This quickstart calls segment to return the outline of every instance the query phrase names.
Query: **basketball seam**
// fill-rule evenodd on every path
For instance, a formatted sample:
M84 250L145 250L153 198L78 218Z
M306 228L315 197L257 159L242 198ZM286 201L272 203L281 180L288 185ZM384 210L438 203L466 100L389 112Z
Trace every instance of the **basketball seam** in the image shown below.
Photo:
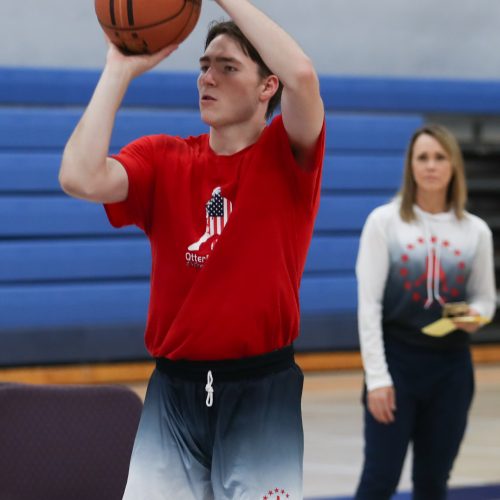
M103 22L99 19L99 24L103 27L117 31L137 31L141 30L155 27L170 21L181 15L186 7L186 3L190 0L185 0L184 4L178 12L171 16L151 24L138 26L128 27L118 27L115 25L110 25Z
M191 11L187 20L187 21L181 29L173 40L172 44L173 43L179 38L189 23L194 13L196 0L195 1L189 0L185 0L184 5L185 7L188 2L192 5Z
M127 7L128 21L130 26L134 26L134 21L133 4L133 0L127 0Z
M114 26L116 25L116 21L114 5L114 0L110 0L109 6L110 12L110 17L112 25Z

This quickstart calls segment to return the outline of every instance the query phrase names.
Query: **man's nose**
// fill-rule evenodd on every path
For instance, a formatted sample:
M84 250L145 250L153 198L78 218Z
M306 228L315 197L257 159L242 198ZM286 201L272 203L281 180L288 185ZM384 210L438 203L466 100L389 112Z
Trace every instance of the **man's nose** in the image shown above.
M207 85L212 85L212 86L216 84L214 72L213 68L208 68L201 76L201 81Z

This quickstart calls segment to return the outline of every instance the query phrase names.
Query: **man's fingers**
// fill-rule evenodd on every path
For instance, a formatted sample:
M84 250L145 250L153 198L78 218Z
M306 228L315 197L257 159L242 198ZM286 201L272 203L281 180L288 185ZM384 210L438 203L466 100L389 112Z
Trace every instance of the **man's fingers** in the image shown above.
M160 62L167 57L176 50L179 46L178 44L173 44L175 45L170 45L153 54L149 56L154 66Z

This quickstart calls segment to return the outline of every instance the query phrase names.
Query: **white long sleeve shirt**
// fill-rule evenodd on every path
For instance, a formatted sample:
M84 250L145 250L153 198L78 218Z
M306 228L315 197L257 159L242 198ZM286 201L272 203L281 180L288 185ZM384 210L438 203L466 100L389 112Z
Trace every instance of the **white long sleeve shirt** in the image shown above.
M369 215L362 232L356 267L358 283L358 325L363 362L368 390L393 385L387 366L384 349L384 333L397 336L402 341L439 348L453 348L468 341L465 332L456 331L442 338L428 337L420 331L423 327L441 317L443 305L448 302L465 301L483 316L490 318L494 315L496 304L496 291L494 277L492 234L486 223L479 218L466 212L462 219L457 219L453 211L437 214L430 214L414 206L417 219L409 223L403 222L399 214L400 201L396 199L392 202L377 208Z

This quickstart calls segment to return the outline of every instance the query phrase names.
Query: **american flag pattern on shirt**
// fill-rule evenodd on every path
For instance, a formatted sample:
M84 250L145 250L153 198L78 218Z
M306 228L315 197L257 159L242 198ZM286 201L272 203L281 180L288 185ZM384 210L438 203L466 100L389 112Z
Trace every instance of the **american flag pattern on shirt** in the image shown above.
M221 187L217 187L213 190L211 198L206 204L206 227L205 232L198 241L192 244L188 247L188 251L206 255L213 249L227 222L232 211L232 203L221 195Z

